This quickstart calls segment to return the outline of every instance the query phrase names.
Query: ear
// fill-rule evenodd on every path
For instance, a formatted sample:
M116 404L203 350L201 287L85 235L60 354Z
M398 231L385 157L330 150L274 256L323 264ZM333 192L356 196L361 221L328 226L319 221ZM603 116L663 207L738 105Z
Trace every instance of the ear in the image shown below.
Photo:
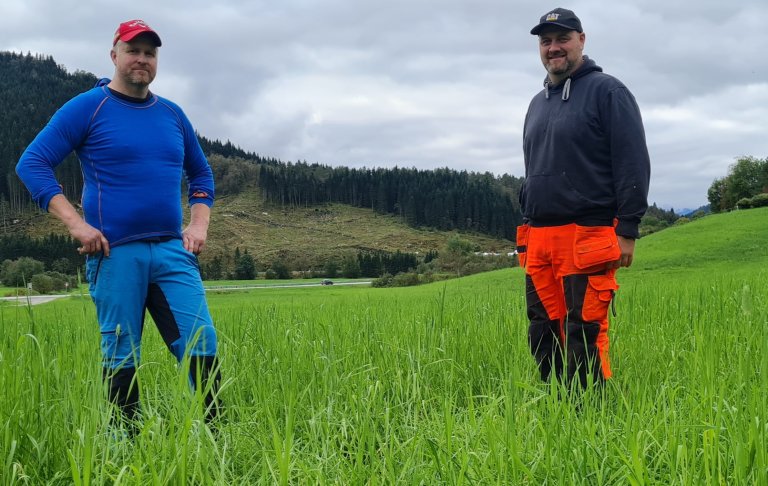
M110 57L114 65L116 65L116 59L117 55L116 51L117 47L116 45L113 49L110 50Z

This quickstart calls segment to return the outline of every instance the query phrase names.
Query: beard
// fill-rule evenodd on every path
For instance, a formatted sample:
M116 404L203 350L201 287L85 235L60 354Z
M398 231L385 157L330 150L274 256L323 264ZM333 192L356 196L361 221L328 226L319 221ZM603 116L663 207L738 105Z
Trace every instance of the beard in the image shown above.
M549 58L545 64L545 68L548 73L556 75L562 75L567 74L571 72L575 64L574 62L566 58L562 58L564 62L556 64L551 64Z
M145 73L133 73L128 76L128 80L132 85L140 87L145 87L150 85L153 79L153 77L149 73Z

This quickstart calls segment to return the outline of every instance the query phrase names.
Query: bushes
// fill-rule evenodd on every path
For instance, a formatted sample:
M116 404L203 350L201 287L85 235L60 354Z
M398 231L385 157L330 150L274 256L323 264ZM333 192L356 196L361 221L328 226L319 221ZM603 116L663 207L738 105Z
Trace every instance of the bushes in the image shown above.
M0 267L0 281L4 285L12 287L25 287L31 283L33 290L41 294L57 291L63 291L69 288L75 288L78 284L77 277L69 276L59 272L53 271L45 272L43 263L28 257L22 257L16 260L5 260Z
M29 257L22 257L15 260L5 260L0 267L0 280L5 286L16 287L21 287L32 281L33 275L44 273L44 263Z
M768 206L768 193L762 193L757 195L750 198L743 198L739 200L736 204L738 209L748 209Z

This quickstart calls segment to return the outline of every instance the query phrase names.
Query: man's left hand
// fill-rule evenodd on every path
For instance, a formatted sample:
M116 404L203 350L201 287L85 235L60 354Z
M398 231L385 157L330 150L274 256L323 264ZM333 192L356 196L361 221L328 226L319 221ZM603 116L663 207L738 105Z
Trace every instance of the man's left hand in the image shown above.
M196 255L202 252L207 239L207 227L197 224L192 223L187 226L182 233L183 245L186 250Z
M619 235L617 235L621 255L619 259L608 264L608 267L613 269L621 267L628 267L632 264L635 245L635 240L631 238L627 238Z
M207 205L200 203L191 205L191 212L190 223L184 230L182 234L183 244L184 248L197 256L203 250L206 242L211 210Z

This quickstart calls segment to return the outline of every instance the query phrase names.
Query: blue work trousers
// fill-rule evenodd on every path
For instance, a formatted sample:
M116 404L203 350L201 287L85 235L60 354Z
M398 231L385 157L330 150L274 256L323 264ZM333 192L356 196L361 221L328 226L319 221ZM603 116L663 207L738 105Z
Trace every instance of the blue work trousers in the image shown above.
M103 365L106 369L135 368L140 362L141 340L144 322L145 310L149 311L168 349L180 362L186 352L191 356L217 356L217 337L206 302L196 256L184 249L180 238L164 241L135 241L111 248L110 256L96 255L87 257L86 268L90 292L96 307L101 334L101 346Z

